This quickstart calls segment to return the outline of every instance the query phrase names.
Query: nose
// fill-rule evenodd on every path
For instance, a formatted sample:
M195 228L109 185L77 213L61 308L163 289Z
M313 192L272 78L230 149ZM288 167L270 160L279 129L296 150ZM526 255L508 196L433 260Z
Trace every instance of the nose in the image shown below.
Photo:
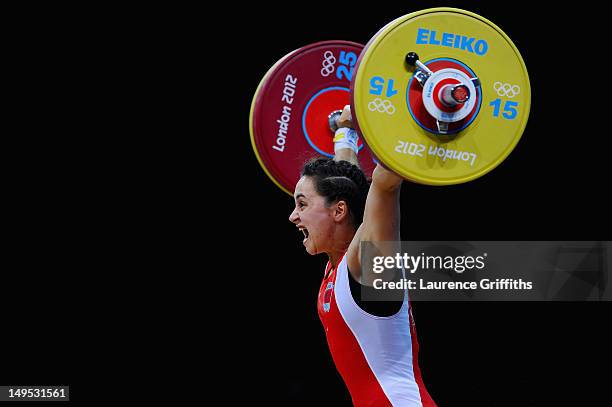
M297 224L299 221L299 217L297 211L297 206L290 215L289 217L289 221L295 224Z

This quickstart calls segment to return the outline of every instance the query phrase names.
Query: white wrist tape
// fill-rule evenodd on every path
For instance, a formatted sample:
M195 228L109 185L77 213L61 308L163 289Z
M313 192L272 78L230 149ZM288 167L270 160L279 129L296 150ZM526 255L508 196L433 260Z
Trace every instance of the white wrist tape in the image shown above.
M344 127L336 129L335 135L333 139L334 143L334 150L336 154L341 149L349 149L353 150L358 155L358 142L359 138L357 132L353 129Z

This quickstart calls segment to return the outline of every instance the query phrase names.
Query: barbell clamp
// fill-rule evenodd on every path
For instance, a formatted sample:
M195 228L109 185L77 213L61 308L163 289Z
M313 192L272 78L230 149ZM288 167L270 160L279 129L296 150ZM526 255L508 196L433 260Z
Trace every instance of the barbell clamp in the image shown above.
M433 73L428 67L419 61L419 56L414 52L410 52L406 55L405 60L408 65L416 67L414 75L418 82L423 86L427 80Z
M450 123L437 120L436 121L437 127L439 132L442 134L446 134L448 131L449 124Z

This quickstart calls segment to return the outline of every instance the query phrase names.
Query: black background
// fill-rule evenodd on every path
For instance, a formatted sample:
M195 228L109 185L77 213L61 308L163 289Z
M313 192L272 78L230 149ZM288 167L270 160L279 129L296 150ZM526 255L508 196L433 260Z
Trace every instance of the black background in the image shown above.
M306 44L329 39L345 39L365 44L385 23L410 12L434 6L455 6L480 14L502 28L520 50L529 72L532 91L531 115L524 135L513 153L494 172L468 184L439 188L405 182L402 188L402 239L407 240L578 240L605 239L608 207L603 192L607 177L604 140L608 132L598 125L595 113L590 109L591 85L576 74L588 67L598 50L597 24L593 11L543 6L536 10L528 3L463 2L395 4L380 3L341 6L336 4L286 4L268 8L256 18L240 20L249 33L248 46L240 51L249 69L244 69L245 87L240 104L242 124L239 130L244 139L245 181L236 187L244 194L238 205L240 216L248 226L245 234L251 237L247 249L253 273L241 318L252 321L246 328L238 359L246 361L248 394L254 400L272 404L338 406L351 405L345 386L334 368L316 312L315 301L326 258L308 256L302 248L300 236L287 218L292 209L292 199L271 183L260 168L247 142L248 114L252 95L266 70L283 55ZM608 303L414 303L413 307L420 343L420 362L424 380L434 400L441 406L582 405L607 399L607 390L602 386L610 337L603 327L611 312Z
M249 140L248 119L252 96L265 71L288 52L319 40L342 39L365 44L382 26L404 14L433 6L455 6L475 12L497 24L511 37L525 60L532 87L531 115L524 134L513 153L496 170L468 184L439 188L407 183L402 186L402 239L410 240L609 240L608 167L606 100L591 78L599 72L606 42L596 8L543 5L534 10L532 3L448 2L345 4L317 1L208 5L200 9L128 7L108 5L83 9L68 7L31 8L20 13L8 44L20 52L12 61L25 77L10 76L24 100L13 101L15 128L6 137L17 146L6 149L7 162L5 203L13 204L4 216L17 225L7 233L5 270L0 300L3 322L0 384L71 385L71 398L85 400L112 399L115 392L132 397L188 397L214 405L220 392L229 406L239 403L292 406L350 406L350 398L332 362L316 311L316 298L326 258L307 256L295 227L288 220L294 201L269 180L255 159ZM604 381L611 336L606 327L612 308L606 303L415 303L413 312L417 326L423 379L439 406L581 405L608 399Z

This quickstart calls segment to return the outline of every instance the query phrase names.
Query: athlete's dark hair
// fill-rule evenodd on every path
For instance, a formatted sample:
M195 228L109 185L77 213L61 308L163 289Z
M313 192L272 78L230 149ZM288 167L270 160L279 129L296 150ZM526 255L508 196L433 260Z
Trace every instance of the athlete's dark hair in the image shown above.
M363 220L364 207L370 183L361 169L357 166L352 164L347 161L335 161L331 158L321 157L312 159L305 164L301 172L302 176L312 177L314 181L315 187L318 193L326 199L327 206L342 200L346 202L348 207L352 222L356 229L359 227Z

